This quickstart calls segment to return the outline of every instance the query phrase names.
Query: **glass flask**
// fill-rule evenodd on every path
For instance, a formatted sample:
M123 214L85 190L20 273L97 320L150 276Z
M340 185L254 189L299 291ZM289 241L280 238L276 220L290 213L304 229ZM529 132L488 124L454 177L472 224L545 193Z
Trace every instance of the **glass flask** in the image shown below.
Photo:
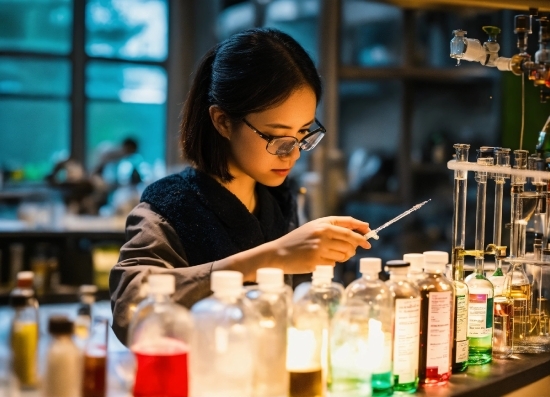
M193 328L191 316L186 308L172 301L170 297L175 291L175 276L166 274L154 274L149 276L149 299L140 304L132 321L129 328L128 345L136 360L136 372L133 393L135 397L155 396L178 397L187 397L189 393L189 358L190 342Z
M271 268L259 268L256 276L257 288L247 291L246 296L258 318L258 324L257 343L262 347L256 350L255 369L253 388L253 396L258 397L286 397L288 393L289 377L286 368L286 357L288 314L288 290L284 282L284 274L281 269Z
M349 284L345 290L344 297L344 304L350 305L357 301L367 305L367 310L369 319L367 334L371 342L376 340L376 354L368 357L372 362L372 374L371 383L373 396L384 396L393 394L392 358L393 320L393 295L384 282L378 279L378 273L381 269L382 262L380 258L360 258L360 270L362 277Z
M511 263L508 275L510 278L510 294L513 301L513 349L514 353L523 353L528 352L528 339L530 327L530 314L532 293L530 281L525 271L525 265L522 263Z
M451 374L451 364L453 335L454 289L452 283L445 276L445 269L449 259L448 253L440 251L425 251L424 256L425 261L424 268L424 277L417 281L421 296L421 315L419 361L419 384L426 386L442 385L447 383Z
M191 362L192 368L192 395L208 397L239 397L252 395L254 381L257 326L258 321L253 308L244 298L242 273L235 271L214 271L211 276L211 288L213 295L194 304L191 310L195 326L193 337Z
M409 281L410 263L400 260L387 261L385 266L390 275L390 279L385 282L394 296L394 326L393 349L393 364L394 390L400 392L414 393L418 386L418 368L421 298L419 289L413 281Z

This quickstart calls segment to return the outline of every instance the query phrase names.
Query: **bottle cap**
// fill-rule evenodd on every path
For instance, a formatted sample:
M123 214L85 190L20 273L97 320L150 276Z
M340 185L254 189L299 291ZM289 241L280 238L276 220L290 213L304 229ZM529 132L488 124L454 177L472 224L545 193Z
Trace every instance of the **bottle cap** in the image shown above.
M449 254L444 251L427 251L423 253L424 257L424 267L426 271L438 271L445 272L445 268L449 261Z
M424 255L420 253L408 253L403 255L403 260L410 263L410 268L409 270L416 272L422 272L424 267Z
M381 270L382 262L381 258L361 258L360 261L360 271L363 275L370 274L368 275L373 275L374 277L378 277L378 272Z
M74 325L72 321L65 316L56 315L49 318L48 329L49 333L55 335L64 335L69 334L69 335L73 333Z
M228 295L238 295L242 293L243 274L237 271L230 271L225 270L221 271L216 271L212 272L211 277L211 289L214 293Z
M11 306L15 308L19 308L27 306L31 304L31 300L33 297L33 293L29 291L25 290L23 290L18 292L18 293L14 295L10 295L9 301L10 305Z
M82 294L96 294L98 289L97 286L93 285L81 285L79 288L79 293Z
M391 260L386 262L385 266L385 270L391 274L389 275L405 275L407 274L411 264L403 260Z
M334 267L330 265L317 265L315 269L314 274L316 274L323 277L329 277L331 280L334 276Z
M148 276L149 292L151 294L157 294L170 295L175 292L175 276L170 274L152 274Z
M284 274L282 269L274 268L259 268L256 273L256 281L261 288L276 288L283 287L284 283Z

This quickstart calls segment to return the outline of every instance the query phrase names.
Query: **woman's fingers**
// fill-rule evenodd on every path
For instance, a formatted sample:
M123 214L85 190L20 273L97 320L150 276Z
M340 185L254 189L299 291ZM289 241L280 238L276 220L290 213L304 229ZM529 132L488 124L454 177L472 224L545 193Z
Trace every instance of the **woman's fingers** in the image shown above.
M343 241L355 247L360 246L363 248L368 249L371 247L370 243L365 239L364 235L358 233L347 228L333 225L327 226L327 233L329 238L333 240Z
M352 230L356 230L360 234L366 234L370 231L369 224L366 222L361 221L349 216L332 216L328 217L329 221L332 225L343 227Z

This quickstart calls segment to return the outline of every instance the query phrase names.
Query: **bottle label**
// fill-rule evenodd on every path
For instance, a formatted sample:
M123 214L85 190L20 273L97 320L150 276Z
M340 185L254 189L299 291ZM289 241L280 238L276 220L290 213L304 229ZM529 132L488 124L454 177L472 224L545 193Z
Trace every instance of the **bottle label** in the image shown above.
M456 335L455 358L455 362L460 363L464 362L468 360L468 342L467 338L468 322L468 311L467 298L464 294L456 297Z
M493 299L489 298L488 294L478 293L470 293L469 298L468 337L474 337L478 338L492 335L492 309Z
M450 350L451 328L452 304L452 291L445 291L443 292L429 292L429 299L428 315L427 350L426 367L438 367L438 374L448 373L451 361L449 356Z
M417 376L418 370L419 342L420 316L421 307L420 298L412 299L395 299L395 327L393 361L393 374L399 377L399 383L407 383L414 382Z

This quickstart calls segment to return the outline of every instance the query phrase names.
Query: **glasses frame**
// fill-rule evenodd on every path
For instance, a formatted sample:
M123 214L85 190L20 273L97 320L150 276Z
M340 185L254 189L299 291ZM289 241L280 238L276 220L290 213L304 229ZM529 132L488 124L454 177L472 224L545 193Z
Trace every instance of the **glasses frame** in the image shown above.
M288 155L298 146L299 150L309 151L315 148L325 135L326 131L325 127L321 124L317 118L314 119L316 123L319 127L312 131L311 131L300 140L298 138L290 136L274 136L267 134L261 132L253 126L244 118L241 120L253 131L260 137L266 141L267 141L266 150L269 154L281 156ZM281 138L291 138L295 140L295 143L291 149L286 153L283 154L271 153L268 148L272 145L275 140ZM322 136L313 147L307 148L301 146L306 143L304 142L307 138L317 133L321 132Z

